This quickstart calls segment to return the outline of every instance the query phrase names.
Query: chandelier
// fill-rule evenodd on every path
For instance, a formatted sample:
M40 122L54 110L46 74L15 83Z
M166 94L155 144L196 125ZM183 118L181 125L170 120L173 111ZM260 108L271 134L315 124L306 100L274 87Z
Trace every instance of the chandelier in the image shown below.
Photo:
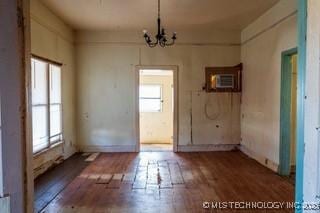
M148 30L143 30L145 40L149 47L154 47L158 45L158 43L161 47L170 46L174 44L176 39L177 39L176 34L176 32L174 32L171 38L171 41L168 41L167 36L163 27L161 27L160 10L160 0L158 0L158 12L157 25L157 29L158 31L156 37L155 35L155 39L157 40L153 41L147 31Z

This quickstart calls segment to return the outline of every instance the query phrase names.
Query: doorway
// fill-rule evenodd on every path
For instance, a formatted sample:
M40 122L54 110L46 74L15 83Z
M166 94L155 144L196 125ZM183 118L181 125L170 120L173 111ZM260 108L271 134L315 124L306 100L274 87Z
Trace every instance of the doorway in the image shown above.
M158 151L177 151L177 83L177 68L174 66L139 66L137 69L137 96L136 94L137 108L136 112L137 114L137 151L143 151L147 152Z
M280 151L279 174L282 175L289 176L292 180L292 182L295 182L296 161L297 131L297 90L298 86L297 77L298 73L297 60L298 57L297 52L297 48L288 50L282 53L281 83L281 90L280 113Z

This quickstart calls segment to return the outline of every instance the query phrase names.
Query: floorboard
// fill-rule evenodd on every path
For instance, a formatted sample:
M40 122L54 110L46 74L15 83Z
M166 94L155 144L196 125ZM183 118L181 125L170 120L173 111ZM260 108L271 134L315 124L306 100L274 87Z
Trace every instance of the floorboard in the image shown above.
M86 157L82 156L80 153L74 155L62 163L56 166L37 178L34 183L34 195L35 193L34 206L35 212L41 212L60 192L79 175L82 171L89 163L85 162Z
M202 206L205 201L213 202L217 201L224 202L232 201L263 202L294 202L294 185L287 179L283 178L249 158L239 151L228 152L184 153L162 152L118 153L102 153L66 186L50 203L42 212L84 212L88 213L117 212L178 212L293 212L293 209L230 209L204 209Z

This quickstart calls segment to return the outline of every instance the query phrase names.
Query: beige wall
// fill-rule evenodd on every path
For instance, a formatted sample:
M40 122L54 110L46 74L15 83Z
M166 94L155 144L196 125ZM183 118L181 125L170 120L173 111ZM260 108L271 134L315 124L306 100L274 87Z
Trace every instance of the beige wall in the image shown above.
M66 158L72 155L76 151L75 114L75 63L73 38L74 34L71 28L65 24L45 7L39 0L31 0L31 49L32 53L58 62L63 63L62 72L62 92L63 114L63 134L65 142L63 146L57 147L50 151L38 156L34 160L34 167L36 175L42 172L56 160L61 156Z
M281 55L283 51L293 48L297 46L297 29L296 6L296 1L290 0L282 0L253 23L242 31L242 36L241 59L244 65L242 102L241 109L241 138L242 150L260 162L274 170L277 170L279 160L280 98Z
M297 55L293 55L291 59L292 61L292 66L291 93L291 147L290 145L291 151L291 165L295 165L296 163L296 148L297 120L297 73L298 68L297 65Z
M163 102L162 107L162 112L140 112L140 143L173 143L172 137L173 135L173 98L173 87L172 89L173 81L173 75L162 76L152 75L154 76L146 75L140 75L140 85L146 85L150 84L152 85L156 84L162 86L162 98Z
M178 135L179 145L204 145L239 144L240 138L240 123L239 119L240 113L240 95L221 94L217 95L204 93L202 89L204 82L204 70L206 66L234 66L240 62L240 32L209 32L200 34L191 32L183 34L178 38L181 43L172 47L162 48L149 48L143 43L140 32L77 32L76 46L78 75L78 100L77 104L78 110L77 118L79 143L83 150L100 150L109 151L126 150L133 151L136 140L134 103L134 90L136 86L135 65L178 65L179 79L179 131ZM214 114L218 113L220 115L215 121L205 118L204 109L207 99L211 99L211 103L208 107L208 111ZM216 107L218 102L221 107Z

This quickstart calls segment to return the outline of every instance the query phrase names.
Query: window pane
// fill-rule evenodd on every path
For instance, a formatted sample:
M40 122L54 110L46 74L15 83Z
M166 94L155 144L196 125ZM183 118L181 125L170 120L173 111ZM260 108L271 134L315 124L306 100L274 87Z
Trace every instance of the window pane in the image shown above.
M140 85L140 89L139 94L140 92L140 98L161 98L161 86L159 85Z
M32 103L33 105L38 104L46 104L47 102L47 64L41 61L40 61L33 59L32 62Z
M161 110L161 100L159 99L140 99L140 112L160 112Z
M57 139L57 135L61 134L62 130L61 125L61 105L59 104L57 105L51 105L50 108L50 141L53 142L54 142L60 139L60 135Z
M42 149L49 147L50 143L62 140L61 111L61 67L53 65L36 59L32 59L32 93L33 115L32 119L33 125L33 148L34 152L38 152ZM50 125L49 128L48 121Z
M42 149L47 147L48 145L47 117L47 107L45 106L34 106L32 107L32 111L33 139L33 152L36 152L41 150Z
M61 68L57 66L53 65L50 65L50 103L61 103Z

